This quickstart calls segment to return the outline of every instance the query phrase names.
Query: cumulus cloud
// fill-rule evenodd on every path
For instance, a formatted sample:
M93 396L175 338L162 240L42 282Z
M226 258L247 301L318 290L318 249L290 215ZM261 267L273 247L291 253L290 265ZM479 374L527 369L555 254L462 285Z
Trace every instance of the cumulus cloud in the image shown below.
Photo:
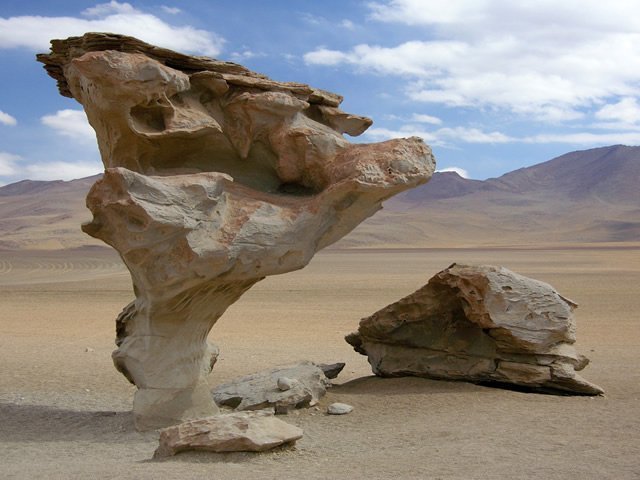
M20 158L19 156L6 152L0 152L0 176L10 176L14 175L18 173L18 168L16 163Z
M596 118L606 121L611 121L629 125L632 125L640 123L640 106L635 98L627 97L620 100L619 102L605 105L596 112Z
M113 0L108 3L102 3L84 10L81 17L14 16L6 18L0 17L0 48L26 48L36 51L44 51L48 49L50 39L81 35L88 31L115 32L134 36L144 41L157 45L177 50L213 56L219 55L225 40L214 33L189 26L177 26L171 25L151 14L137 9L127 3L121 3Z
M136 9L128 3L120 3L114 0L107 3L99 4L93 7L89 7L82 12L82 15L92 17L99 17L106 16L112 14L128 14L137 13Z
M13 126L17 125L17 120L12 116L0 110L0 124L6 125L9 126Z
M407 95L415 101L436 103L456 107L503 109L524 116L559 123L583 118L586 111L619 99L640 96L640 9L632 0L569 0L561 2L546 0L531 2L507 0L449 0L445 2L434 2L430 0L389 0L369 3L371 19L381 22L391 22L416 27L407 31L415 35L414 39L396 45L374 44L361 44L347 50L314 49L303 57L308 64L329 65L347 64L364 71L405 78Z
M64 109L56 112L55 114L46 115L41 118L41 122L45 125L53 129L61 135L85 142L95 142L95 133L89 123L83 110Z
M468 179L469 175L468 171L462 168L453 166L451 167L447 167L440 169L436 170L436 172L454 172L456 173L463 178Z
M350 57L348 54L341 52L321 47L313 51L307 53L303 56L305 63L310 64L324 65L326 66L337 65L344 62L348 62Z

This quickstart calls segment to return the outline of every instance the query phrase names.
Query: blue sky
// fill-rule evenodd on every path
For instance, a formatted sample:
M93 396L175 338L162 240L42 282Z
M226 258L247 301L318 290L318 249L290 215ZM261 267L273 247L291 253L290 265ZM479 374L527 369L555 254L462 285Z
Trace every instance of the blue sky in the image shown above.
M356 141L369 142L417 134L433 147L440 169L454 168L474 179L489 178L575 150L614 144L640 145L640 4L635 0L455 0L285 1L199 0L187 2L151 1L118 2L76 1L55 2L47 1L2 2L0 9L0 185L23 179L73 179L102 171L95 139L78 103L58 95L55 83L35 60L35 53L48 51L49 39L81 34L87 31L107 31L129 34L149 42L180 51L235 61L278 80L303 82L344 95L343 110L373 118L375 124Z

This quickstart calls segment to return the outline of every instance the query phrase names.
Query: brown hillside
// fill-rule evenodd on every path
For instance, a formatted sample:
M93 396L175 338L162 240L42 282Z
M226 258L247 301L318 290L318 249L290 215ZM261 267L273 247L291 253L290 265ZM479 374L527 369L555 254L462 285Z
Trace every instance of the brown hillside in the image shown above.
M482 181L465 179L453 172L436 173L429 183L386 201L385 209L369 219L335 246L340 248L363 247L427 247L540 244L572 242L640 242L640 148L617 145L569 153L543 163L511 172L498 178ZM84 197L97 176L66 182L60 181L40 182L25 180L0 188L0 249L60 249L103 244L82 233L79 225L91 217L84 205Z

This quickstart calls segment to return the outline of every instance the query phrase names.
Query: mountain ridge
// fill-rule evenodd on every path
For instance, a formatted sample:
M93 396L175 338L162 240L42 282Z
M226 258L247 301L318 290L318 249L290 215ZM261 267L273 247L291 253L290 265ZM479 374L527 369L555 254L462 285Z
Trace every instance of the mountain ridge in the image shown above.
M384 208L335 245L336 248L473 246L558 243L632 242L640 239L640 147L614 145L568 153L535 165L518 169L498 177L485 180L466 179L453 172L437 172L427 184L403 193L385 202ZM70 181L39 181L25 180L0 187L0 249L53 249L105 245L81 232L80 224L92 217L84 205L84 196L99 175Z

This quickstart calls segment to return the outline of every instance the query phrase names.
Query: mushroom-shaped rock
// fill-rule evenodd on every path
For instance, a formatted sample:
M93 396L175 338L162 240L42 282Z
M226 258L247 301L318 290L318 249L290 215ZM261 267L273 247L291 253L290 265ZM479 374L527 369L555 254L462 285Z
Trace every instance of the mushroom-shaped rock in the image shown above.
M139 388L134 399L134 418L139 429L157 428L216 413L206 381L216 354L206 341L210 329L228 306L263 277L303 268L318 250L335 242L376 211L385 199L429 180L435 167L431 150L418 138L397 139L375 144L350 144L341 134L362 134L371 120L339 111L341 96L302 84L274 81L236 64L186 55L150 45L128 36L89 32L85 36L52 41L52 52L37 56L51 76L57 80L60 93L80 101L95 132L106 172L89 193L86 201L94 219L83 227L84 231L116 248L131 273L136 298L117 318L117 349L113 355L116 367Z
M601 388L588 382L576 373L588 364L588 360L575 352L575 321L572 312L577 305L559 294L548 284L522 276L501 267L458 265L454 264L430 279L426 285L410 295L361 320L358 331L345 338L356 350L367 356L375 374L384 377L412 375L430 378L514 385L542 391L594 395L603 393Z

